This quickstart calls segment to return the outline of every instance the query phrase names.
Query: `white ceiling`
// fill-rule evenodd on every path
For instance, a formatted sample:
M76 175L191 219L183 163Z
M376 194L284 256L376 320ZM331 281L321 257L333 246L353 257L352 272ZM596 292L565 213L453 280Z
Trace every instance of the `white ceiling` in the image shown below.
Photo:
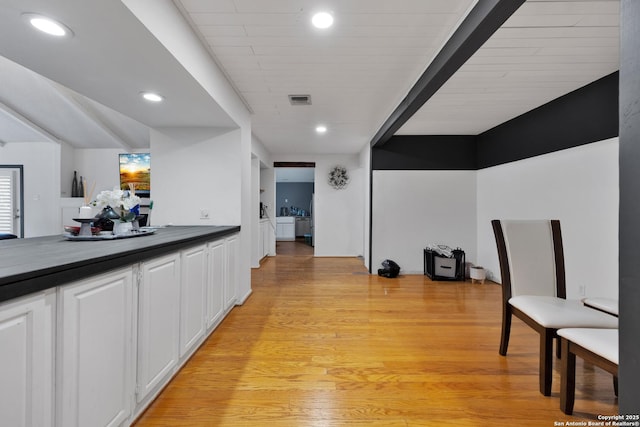
M6 143L44 141L58 142L63 141L79 148L112 147L131 149L149 147L149 131L148 127L128 117L89 99L22 66L0 56L0 80L3 84L0 93L0 139Z
M475 2L471 0L332 0L328 1L306 0L181 0L176 1L251 109L253 133L274 153L353 153L361 150L409 90L450 35ZM327 30L318 30L311 26L311 15L322 7L333 12L335 25ZM288 94L311 94L311 106L290 106ZM315 126L325 124L329 130L324 134L316 135Z
M252 112L252 131L271 153L356 153L365 146L404 97L475 1L471 0L322 0L335 16L335 26L324 32L312 29L308 21L321 2L310 0L173 0L177 7L191 24ZM148 147L147 126L234 126L229 117L119 0L1 0L0 11L0 71L0 142L61 139L79 147ZM397 133L402 134L477 134L610 73L618 69L618 0L527 1L503 26ZM71 27L76 35L67 42L53 41L33 32L20 17L22 12L46 12ZM158 89L168 100L161 105L148 105L139 99L140 90ZM290 106L288 94L311 94L311 106ZM329 128L325 135L316 135L313 128L321 122ZM14 62L49 78L43 81Z
M114 110L146 126L159 127L166 126L235 127L235 123L137 19L122 2L115 0L1 0L0 5L0 55L57 83L53 92L42 94L29 94L21 88L32 83L33 76L20 75L20 67L12 67L5 61L1 64L3 76L16 81L20 85L0 84L0 102L19 112L31 122L38 124L52 121L50 115L76 114L74 118L66 117L67 126L51 126L50 133L75 146L83 147L83 140L97 148L123 147L123 141L112 138L106 142L102 133L123 133L115 122L123 126L125 119L109 111ZM55 39L33 30L21 16L26 12L38 12L59 20L74 31L74 37L67 39ZM70 109L68 104L72 99L67 90L60 90L61 85L100 103L99 120L95 120L93 109L95 103L87 102L88 107ZM136 129L128 129L122 139L132 147L149 147L149 135L143 135ZM159 91L169 102L150 104L141 99L140 91ZM50 83L42 82L36 84L45 87ZM129 122L129 126L137 128L137 124ZM6 116L2 123L9 122ZM39 109L33 103L41 104Z
M577 1L528 0L396 134L411 135L430 134L434 135L445 134L476 135L609 74L619 69L619 0Z

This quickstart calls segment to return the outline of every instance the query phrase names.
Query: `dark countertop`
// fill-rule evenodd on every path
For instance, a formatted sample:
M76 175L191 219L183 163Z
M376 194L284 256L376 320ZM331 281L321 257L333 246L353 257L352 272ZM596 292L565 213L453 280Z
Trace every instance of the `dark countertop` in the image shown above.
M46 289L105 272L109 270L130 265L188 247L214 240L240 231L240 226L173 226L157 229L154 234L140 237L100 241L70 241L59 235L20 239L0 240L0 302Z

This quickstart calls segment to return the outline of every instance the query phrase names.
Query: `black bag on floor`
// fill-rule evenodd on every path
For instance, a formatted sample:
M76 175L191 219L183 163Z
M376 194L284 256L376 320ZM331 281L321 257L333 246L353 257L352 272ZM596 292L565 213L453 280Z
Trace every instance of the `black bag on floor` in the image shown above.
M400 271L400 266L392 260L385 260L381 263L383 268L378 269L378 275L384 277L390 278L394 278L398 276Z

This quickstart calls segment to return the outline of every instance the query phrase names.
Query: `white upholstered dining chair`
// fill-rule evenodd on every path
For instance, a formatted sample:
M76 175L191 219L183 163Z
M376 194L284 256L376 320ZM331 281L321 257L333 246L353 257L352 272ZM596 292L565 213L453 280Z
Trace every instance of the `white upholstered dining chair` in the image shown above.
M499 353L506 357L513 314L539 333L539 390L545 397L551 394L553 359L553 340L557 337L557 330L561 328L618 328L618 318L584 306L579 300L567 300L563 247L559 220L491 220L497 246L502 282L502 304L503 308L501 340Z
M586 361L612 374L614 381L614 393L618 395L619 342L617 329L566 328L557 330L561 340L562 351L561 372L560 408L565 414L572 415L575 397L576 375L576 356L580 357Z

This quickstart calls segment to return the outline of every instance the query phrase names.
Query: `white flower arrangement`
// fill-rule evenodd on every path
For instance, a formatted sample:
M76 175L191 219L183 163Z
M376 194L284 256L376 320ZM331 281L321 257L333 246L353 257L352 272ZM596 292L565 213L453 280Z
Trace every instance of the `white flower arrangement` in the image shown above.
M122 221L133 221L138 213L139 205L141 201L140 197L136 196L132 188L130 191L124 191L115 186L113 190L104 190L97 195L94 205L101 208L108 206L114 209L121 209L120 216Z

